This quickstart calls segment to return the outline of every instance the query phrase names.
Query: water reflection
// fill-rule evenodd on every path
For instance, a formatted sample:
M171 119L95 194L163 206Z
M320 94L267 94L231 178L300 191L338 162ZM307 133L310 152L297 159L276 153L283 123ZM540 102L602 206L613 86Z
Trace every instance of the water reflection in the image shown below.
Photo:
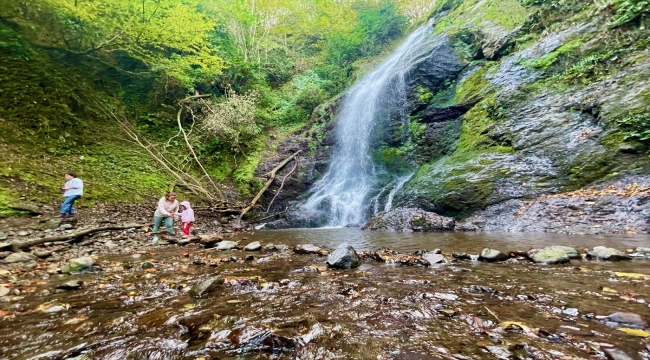
M359 250L369 250L386 247L402 252L409 252L419 250L430 250L439 248L446 252L460 251L471 253L476 253L487 247L499 249L503 251L524 250L552 245L563 245L572 246L580 249L603 245L621 249L650 246L650 235L573 235L546 233L482 233L460 232L425 233L406 233L365 231L355 228L321 228L319 229L299 229L259 231L252 235L239 235L237 239L247 238L251 241L259 241L263 243L271 243L293 245L303 243L309 243L328 248L335 248L341 243L346 242Z

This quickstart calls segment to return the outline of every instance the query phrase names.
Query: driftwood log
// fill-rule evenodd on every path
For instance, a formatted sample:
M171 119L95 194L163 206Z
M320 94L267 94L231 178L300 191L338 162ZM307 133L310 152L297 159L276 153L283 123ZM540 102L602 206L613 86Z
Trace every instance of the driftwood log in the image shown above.
M141 228L151 226L151 224L143 224L131 223L133 224L118 225L114 225L88 229L64 235L34 239L30 239L23 241L12 242L12 250L15 252L34 246L46 243L47 242L57 242L66 241L102 231L116 230L120 230L132 228Z
M264 186L257 194L253 199L249 205L242 210L237 221L241 222L242 217L250 210L254 207L257 202L264 193L270 186L274 180L277 172L293 159L299 154L300 154L302 150L299 150L287 158L274 168L269 174L269 178Z

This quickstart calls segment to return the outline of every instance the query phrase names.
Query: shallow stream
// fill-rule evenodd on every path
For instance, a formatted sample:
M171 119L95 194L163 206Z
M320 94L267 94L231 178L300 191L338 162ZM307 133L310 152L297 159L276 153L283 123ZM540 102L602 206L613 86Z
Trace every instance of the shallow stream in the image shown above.
M648 338L619 330L623 325L608 323L603 317L615 312L630 312L650 321L650 259L608 263L576 259L566 265L541 266L523 260L497 264L463 261L427 267L388 264L368 259L354 270L325 270L326 257L279 252L271 254L237 251L170 246L153 246L135 254L99 255L100 271L76 275L46 274L44 263L24 274L15 269L0 275L0 279L23 282L21 296L7 296L0 304L0 359L254 359L258 358L305 359L605 359L605 351L619 350L634 359L649 359ZM604 244L621 250L650 245L650 236L575 236L540 234L423 233L403 234L339 229L264 231L234 237L243 245L253 241L289 245L308 243L331 249L346 241L360 251L386 247L403 253L440 248L449 260L452 252L478 253L487 246L503 251L526 250L551 245L571 245L580 250ZM216 275L223 275L227 284L199 299L186 294L192 286ZM55 290L58 285L74 279L84 280L81 290Z

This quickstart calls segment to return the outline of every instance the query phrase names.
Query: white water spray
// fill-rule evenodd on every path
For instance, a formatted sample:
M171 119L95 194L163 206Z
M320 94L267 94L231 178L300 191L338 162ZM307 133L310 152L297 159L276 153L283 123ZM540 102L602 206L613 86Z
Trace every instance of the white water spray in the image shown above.
M319 225L334 226L344 226L350 224L362 224L371 213L379 211L378 196L374 199L375 206L371 206L370 194L378 190L377 174L384 169L377 169L371 158L371 135L376 124L390 115L391 111L398 110L403 121L408 121L404 113L406 106L406 90L405 77L410 65L424 55L421 46L431 28L431 22L415 31L396 49L392 55L355 85L347 93L336 121L336 145L332 153L331 162L327 171L322 178L313 185L310 196L300 208L300 215L306 218L319 218ZM391 182L393 186L383 210L390 209L394 195L409 178L404 177Z

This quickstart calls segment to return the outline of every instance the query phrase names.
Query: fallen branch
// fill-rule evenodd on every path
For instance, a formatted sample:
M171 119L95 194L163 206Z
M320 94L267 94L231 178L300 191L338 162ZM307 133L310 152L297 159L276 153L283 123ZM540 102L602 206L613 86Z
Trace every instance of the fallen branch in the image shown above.
M196 95L187 97L179 102L179 109L177 115L177 122L180 132L182 133L187 146L191 153L194 159L201 169L207 178L219 195L220 199L224 199L224 197L217 185L214 182L198 158L188 138L187 134L182 126L181 119L181 115L184 108L184 102L197 98L208 97L212 95Z
M12 243L12 250L15 252L37 245L43 244L47 242L56 242L65 241L78 238L83 236L102 231L115 230L119 230L131 228L140 228L150 226L152 224L143 224L131 223L133 224L107 226L98 228L88 229L74 233L67 234L65 235L48 237L35 239L29 239L25 241L15 242Z
M253 199L249 205L241 211L238 220L239 224L242 218L249 210L253 208L256 203L263 194L269 187L274 180L277 171L278 171L299 154L303 150L299 150L293 154L283 161L273 169L270 173L269 179L264 186Z
M284 211L267 216L266 216L262 218L256 219L250 223L253 224L259 223L262 221L278 216L283 214L287 212L288 210L289 209L284 210Z
M290 172L283 177L281 184L278 190L275 195L270 202L267 207L266 214L271 208L271 206L274 201L277 197L281 191L287 178L296 170L298 163L298 162L297 158L294 162L294 166Z

